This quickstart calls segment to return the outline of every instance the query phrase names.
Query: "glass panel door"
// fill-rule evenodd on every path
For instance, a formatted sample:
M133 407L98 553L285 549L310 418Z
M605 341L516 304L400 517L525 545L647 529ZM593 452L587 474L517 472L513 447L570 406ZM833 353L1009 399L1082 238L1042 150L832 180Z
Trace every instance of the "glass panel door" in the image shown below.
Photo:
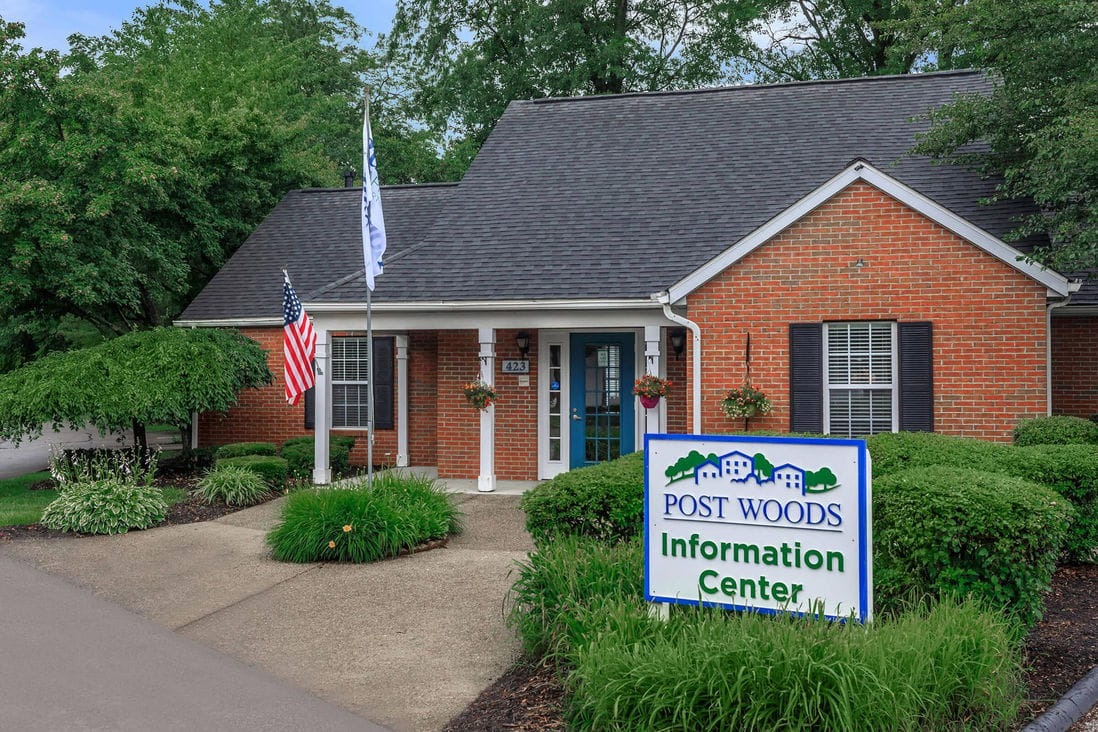
M611 460L634 450L634 400L632 394L632 384L634 377L634 335L626 334L573 334L571 338L570 439L571 467L579 467Z

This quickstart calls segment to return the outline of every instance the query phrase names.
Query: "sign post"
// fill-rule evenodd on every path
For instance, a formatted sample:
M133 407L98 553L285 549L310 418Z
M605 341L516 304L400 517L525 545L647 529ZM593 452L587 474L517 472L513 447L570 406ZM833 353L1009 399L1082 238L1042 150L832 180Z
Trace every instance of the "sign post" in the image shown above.
M651 602L702 605L763 612L822 613L831 619L872 620L872 585L870 461L864 440L738 436L697 436L650 434L645 438L645 596Z

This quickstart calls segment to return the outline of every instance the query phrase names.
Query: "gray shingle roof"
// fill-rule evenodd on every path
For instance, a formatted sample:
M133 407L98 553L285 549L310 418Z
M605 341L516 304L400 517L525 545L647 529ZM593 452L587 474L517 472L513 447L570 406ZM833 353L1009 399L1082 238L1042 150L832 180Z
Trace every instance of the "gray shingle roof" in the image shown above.
M642 298L668 287L861 158L998 237L1009 232L1013 218L1032 209L1019 201L983 206L978 201L992 193L995 182L955 167L906 156L917 132L927 125L917 117L961 93L987 91L991 82L975 72L941 73L660 93L512 102L457 189L392 189L382 195L393 248L374 295L377 302L615 298ZM324 248L315 271L291 273L305 301L362 303L364 290L357 247L359 220L355 193L291 193L184 314L188 318L214 312L208 292L215 289L223 312L233 309L233 295L252 312L267 311L245 295L259 283L252 262L262 257L268 270L294 260L294 246ZM277 310L278 284L263 284L273 298Z
M280 317L282 301L282 268L286 266L299 297L307 303L314 292L363 268L361 229L361 187L352 188L299 190L289 192L182 314L178 320ZM388 239L387 259L407 250L420 240L447 200L457 190L454 184L382 187ZM359 277L359 300L365 299L365 287Z

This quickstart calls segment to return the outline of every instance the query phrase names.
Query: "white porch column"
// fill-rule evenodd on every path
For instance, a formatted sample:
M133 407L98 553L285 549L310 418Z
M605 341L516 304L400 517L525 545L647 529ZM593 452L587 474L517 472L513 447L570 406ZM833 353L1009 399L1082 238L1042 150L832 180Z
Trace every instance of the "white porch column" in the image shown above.
M397 451L396 463L397 467L409 467L409 426L408 422L409 408L408 359L409 335L397 335L395 339L397 368Z
M329 438L331 409L329 404L330 398L328 357L329 335L328 330L318 330L315 357L314 435L315 439L313 482L317 485L328 485L331 481L329 457Z
M494 492L496 485L496 477L494 471L494 416L495 404L490 404L480 415L480 472L478 478L478 490L482 492ZM480 363L480 377L486 383L493 385L495 357L495 330L491 328L480 328L478 332L480 347L479 355Z
M657 326L644 326L645 348L645 374L660 377L661 345L661 328ZM666 399L661 399L655 407L648 409L644 409L645 427L645 433L663 433L663 407Z

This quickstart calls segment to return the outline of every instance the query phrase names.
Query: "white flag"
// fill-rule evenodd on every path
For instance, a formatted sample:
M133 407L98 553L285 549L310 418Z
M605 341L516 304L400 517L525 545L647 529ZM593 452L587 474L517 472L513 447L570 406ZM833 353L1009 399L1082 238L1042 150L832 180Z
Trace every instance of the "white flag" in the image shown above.
M363 132L363 171L362 232L366 282L370 291L375 289L375 277L383 273L383 256L386 246L386 238L375 152L369 121L369 99L367 95L365 108Z

